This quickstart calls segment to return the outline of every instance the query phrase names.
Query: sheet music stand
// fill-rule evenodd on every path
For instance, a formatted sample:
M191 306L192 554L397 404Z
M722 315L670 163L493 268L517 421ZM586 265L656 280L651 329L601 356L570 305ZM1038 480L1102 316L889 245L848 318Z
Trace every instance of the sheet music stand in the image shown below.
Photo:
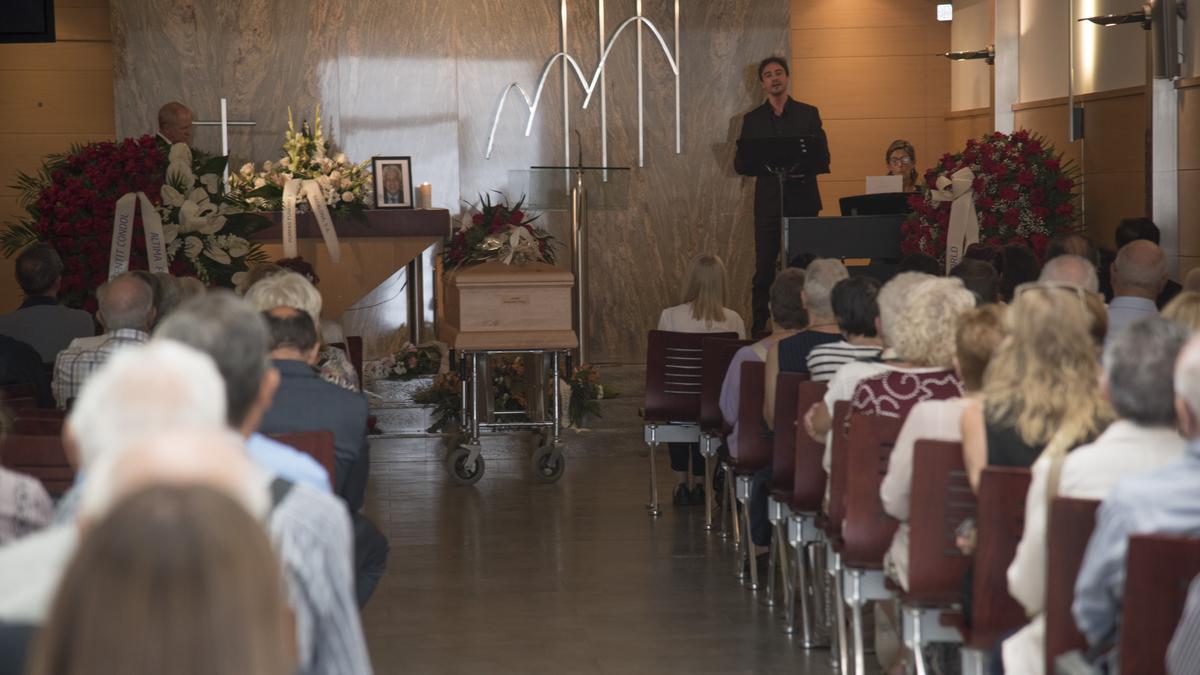
M776 176L779 184L780 215L782 220L788 217L785 208L784 186L786 179L810 177L814 180L816 175L828 171L828 150L826 138L822 135L805 135L790 137L744 138L737 139L737 153L743 159L747 174L759 177ZM789 258L786 228L781 225L780 268L786 268Z

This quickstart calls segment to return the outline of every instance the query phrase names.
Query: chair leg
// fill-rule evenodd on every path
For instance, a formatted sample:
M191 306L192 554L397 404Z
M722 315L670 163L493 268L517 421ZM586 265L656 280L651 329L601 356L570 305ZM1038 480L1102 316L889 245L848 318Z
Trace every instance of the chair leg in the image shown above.
M913 654L913 660L915 665L916 675L927 675L927 667L925 663L923 649L923 639L921 629L921 610L918 608L911 608L908 610L912 624L912 635L910 648Z
M735 487L736 476L730 467L726 465L725 474L726 496L726 502L729 506L728 517L728 522L730 525L730 532L734 545L735 551L741 550L741 529L736 496L736 485ZM740 566L738 575L741 575Z
M745 556L750 574L750 590L755 591L759 590L760 586L757 570L756 558L751 530L749 512L749 499L745 503L740 504L743 518L742 521L742 527L744 531L743 541L745 549Z
M713 520L713 507L714 503L713 482L713 459L707 456L704 458L705 464L705 531L711 531L714 529Z
M864 645L863 608L864 603L861 596L861 571L855 570L850 572L851 578L851 608L852 618L854 671L855 675L862 675L865 671L865 649Z
M653 427L652 427L649 457L650 469L650 502L647 506L650 517L657 517L662 514L659 506L656 473L656 453L658 442L656 441Z
M797 621L796 613L799 612L799 624L803 649L811 649L814 645L812 629L812 614L809 601L808 564L807 557L808 543L801 541L795 549L795 567L796 573L793 591L789 595L790 604L789 611L789 621L791 625L791 632L795 632Z
M766 593L762 603L769 608L775 606L776 572L777 568L776 559L776 554L778 546L777 527L773 526L773 535L770 543L768 547L768 577L766 581Z
M801 597L806 604L809 623L809 637L808 648L822 648L829 647L831 643L830 634L832 625L829 600L832 586L826 566L823 543L819 542L807 542L803 553L807 563L805 571L807 576L803 589L804 593Z
M837 667L842 674L849 675L849 662L848 639L846 628L845 603L843 597L843 577L840 560L835 556L834 566L831 572L834 582L834 602L836 626L835 630L830 633L836 637L838 645L838 654Z

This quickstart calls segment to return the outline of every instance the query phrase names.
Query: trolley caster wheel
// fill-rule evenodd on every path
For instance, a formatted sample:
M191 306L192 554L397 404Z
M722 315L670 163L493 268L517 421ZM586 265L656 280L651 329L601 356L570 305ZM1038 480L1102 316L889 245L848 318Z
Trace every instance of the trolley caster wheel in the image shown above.
M467 461L471 451L467 448L461 446L448 453L446 460L446 466L451 480L458 485L473 485L479 481L485 470L485 462L483 456L478 456L474 462L468 466Z
M559 481L565 470L565 457L560 453L555 456L552 445L541 445L532 455L532 464L534 476L539 482L552 483Z

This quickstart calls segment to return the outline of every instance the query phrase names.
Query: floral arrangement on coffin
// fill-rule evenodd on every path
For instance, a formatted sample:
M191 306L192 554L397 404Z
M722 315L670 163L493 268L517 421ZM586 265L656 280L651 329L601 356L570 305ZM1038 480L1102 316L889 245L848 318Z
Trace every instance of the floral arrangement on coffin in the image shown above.
M319 184L326 204L331 211L345 210L358 213L366 208L372 198L372 177L368 169L369 161L358 164L351 163L344 153L331 154L331 147L323 132L319 106L316 107L314 126L303 120L298 132L295 127L292 111L288 108L288 128L283 146L286 155L275 162L265 161L257 171L252 163L245 164L235 173L230 173L230 190L249 209L261 211L277 211L282 209L284 185L291 179L314 180ZM298 208L305 208L305 201L299 200Z
M378 360L365 365L364 369L371 379L407 380L440 373L447 347L438 341L421 345L406 343L396 352Z
M443 262L447 268L498 260L507 265L518 265L536 262L555 263L554 238L544 229L531 225L539 216L529 216L523 209L524 197L511 207L501 193L501 200L494 203L488 195L481 195L478 209L468 220L464 219L444 247Z
M170 272L177 276L194 276L211 285L232 285L232 276L267 258L258 245L249 241L249 236L270 224L260 216L243 212L229 198L220 179L227 157L196 157L185 144L175 144L165 156L153 136L72 146L67 153L48 156L35 174L18 173L16 188L20 191L19 201L28 217L6 225L0 236L0 249L10 258L27 245L39 241L53 245L65 263L59 298L69 306L95 311L94 290L107 279L115 202L125 193L143 191L161 216ZM140 212L134 221L130 269L148 268Z
M979 223L979 242L995 247L1011 244L1029 246L1040 259L1050 239L1057 235L1075 230L1078 195L1075 191L1079 171L1073 162L1064 163L1060 154L1043 138L1022 129L1010 135L998 132L968 141L963 152L943 156L938 166L925 173L926 185L935 186L939 177L949 177L966 167L975 175L972 186ZM934 200L931 188L926 186L924 193L910 198L913 214L901 225L903 253L923 252L945 262L951 202Z

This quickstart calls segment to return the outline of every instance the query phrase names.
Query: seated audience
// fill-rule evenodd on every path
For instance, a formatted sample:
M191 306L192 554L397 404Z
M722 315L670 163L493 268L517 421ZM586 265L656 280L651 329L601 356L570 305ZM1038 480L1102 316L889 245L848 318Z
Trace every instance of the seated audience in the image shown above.
M1151 241L1138 239L1119 249L1111 268L1111 273L1114 295L1108 307L1109 333L1114 333L1120 328L1141 318L1156 315L1158 311L1156 300L1166 280L1166 259L1161 249Z
M183 300L183 292L180 279L168 273L153 273L158 285L158 292L155 299L156 323L161 322L165 316L175 309Z
M832 309L843 340L814 347L807 357L807 367L813 382L828 382L844 364L854 361L877 359L882 349L882 343L878 331L879 308L877 298L881 284L875 279L867 276L857 276L841 280L834 286L831 298Z
M1007 574L1009 593L1022 604L1032 621L1003 644L1004 672L1038 675L1044 672L1045 656L1044 638L1049 505L1055 496L1100 500L1121 479L1177 461L1182 457L1185 442L1176 430L1173 377L1175 359L1187 338L1186 328L1154 316L1131 324L1114 335L1105 349L1102 391L1118 418L1093 442L1070 451L1059 443L1053 453L1049 449L1032 465L1032 480L1026 498L1025 523L1022 538Z
M66 409L77 395L87 378L114 352L126 346L145 342L155 319L152 288L131 272L117 276L100 286L96 293L99 306L97 319L105 330L101 341L95 347L77 348L69 347L61 352L56 359L52 384L55 399L59 408Z
M797 333L808 324L808 316L803 303L802 295L805 278L804 269L789 268L779 273L772 285L769 304L773 329L771 334L753 344L742 347L734 355L723 379L720 397L720 407L725 424L731 429L725 440L730 456L737 457L737 435L739 411L741 365L747 362L765 361L771 347L781 340ZM702 489L698 496L703 499Z
M1044 262L1046 263L1060 256L1067 255L1072 255L1080 257L1091 263L1095 269L1100 269L1100 250L1091 239L1081 234L1074 232L1057 236L1050 240L1044 254Z
M1143 217L1123 218L1114 233L1118 251L1133 241L1144 240L1151 242L1157 246L1160 245L1160 231L1156 224L1149 218ZM1162 308L1182 290L1184 286L1166 277L1162 290L1155 300L1158 308Z
M320 279L312 265L301 257L278 259L275 264L284 269L299 273L315 287L319 287ZM345 343L346 339L342 328L340 324L327 318L322 318L318 329L322 344L332 344Z
M192 298L205 293L208 289L206 285L196 277L175 277L180 289L180 299L178 305Z
M777 343L770 348L766 359L765 378L764 419L768 428L773 429L777 377L780 372L808 373L807 358L814 348L823 345L841 342L841 335L832 306L831 296L834 285L848 277L848 272L840 261L833 259L818 259L808 266L802 294L803 303L810 321L805 329Z
M944 274L944 269L937 259L927 254L918 252L911 253L902 257L897 266L897 273L912 272L918 272L933 276L940 276Z
M978 396L982 388L984 374L993 353L1005 336L1003 323L1005 308L993 302L960 315L956 328L954 368L962 384L964 397L922 401L912 408L898 436L889 460L887 472L881 484L880 497L885 511L900 522L885 560L885 572L906 590L908 589L909 520L915 442L920 440L961 441L960 417L968 399Z
M1183 290L1195 291L1200 292L1200 267L1190 270L1186 276Z
M321 295L314 286L301 275L291 271L283 271L266 277L248 288L245 299L258 310L264 311L279 307L290 307L306 311L319 326L322 303ZM346 353L341 349L322 343L319 353L317 366L322 379L352 391L361 391L357 374Z
M0 334L30 345L38 351L40 363L53 364L56 357L73 339L94 335L95 331L92 316L86 311L68 308L58 303L57 296L61 282L63 264L57 252L50 245L38 243L26 247L15 260L16 280L26 298L17 310L0 316Z
M1076 624L1091 646L1098 645L1118 634L1129 537L1136 534L1160 534L1194 537L1200 536L1200 432L1200 337L1193 337L1182 350L1174 370L1175 406L1179 428L1188 441L1181 459L1153 470L1119 480L1110 490L1098 510L1096 526L1088 545L1076 582L1073 612Z
M1001 296L1004 302L1011 303L1016 289L1020 285L1037 280L1040 272L1040 267L1034 252L1027 247L1022 245L1007 245L1002 248L1003 266L1001 273Z
M37 479L0 467L0 547L8 543L45 527L52 521L54 506L44 487ZM4 409L0 406L0 447L2 447L8 435L12 420Z
M952 269L949 276L959 278L967 289L976 295L977 305L1000 302L1000 294L999 289L1000 279L999 275L993 266L985 261L969 258L965 258Z
M1200 292L1185 290L1174 297L1161 312L1163 317L1180 324L1192 331L1200 330Z
M32 388L37 408L55 408L55 402L49 374L36 349L28 344L8 336L0 335L0 385L26 385Z
M973 489L977 490L979 478L985 466L1030 467L1053 437L1069 448L1091 440L1105 428L1112 413L1096 388L1100 370L1097 350L1105 335L1105 313L1099 297L1076 287L1062 287L1031 284L1020 288L1005 317L1008 339L996 350L985 376L982 401L971 401L966 407L961 420L964 462Z
M207 487L151 487L124 498L108 515L88 529L62 579L54 605L30 655L29 675L124 674L180 672L180 664L187 664L186 672L207 675L287 675L296 671L294 646L286 636L291 624L277 559L261 525L244 507L222 493Z
M1100 287L1096 269L1093 264L1084 258L1073 254L1062 254L1051 259L1046 262L1038 278L1039 282L1050 285L1060 284L1074 286L1093 293L1099 293Z
M726 287L726 272L722 260L714 254L700 254L691 260L686 274L681 304L661 310L657 330L691 333L707 333L732 332L742 339L747 337L743 320L736 312L725 307ZM704 463L696 443L668 443L671 467L677 479L677 486L673 494L673 505L703 504L703 483L692 479L704 476Z
M245 296L249 289L258 282L270 276L287 271L284 267L272 262L264 262L250 266L248 270L244 273L240 273L234 277L236 295Z

